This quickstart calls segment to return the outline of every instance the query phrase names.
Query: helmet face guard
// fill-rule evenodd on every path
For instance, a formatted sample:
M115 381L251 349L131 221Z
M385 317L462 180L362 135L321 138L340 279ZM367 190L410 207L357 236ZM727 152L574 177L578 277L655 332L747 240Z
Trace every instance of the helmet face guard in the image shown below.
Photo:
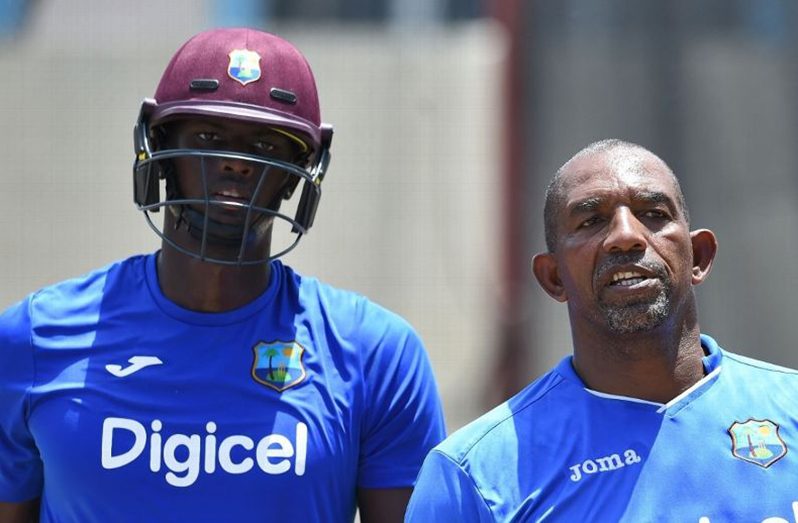
M332 127L323 125L321 129L321 146L309 168L276 159L237 152L190 149L175 149L153 150L150 138L152 131L147 120L155 106L151 100L145 100L134 132L135 136L136 158L133 169L135 202L138 209L144 213L147 223L163 241L180 252L205 261L228 265L249 265L265 263L291 251L312 226L321 195L321 187L330 159L329 144L332 138ZM256 179L254 191L247 202L239 200L212 198L209 192L208 167L209 161L220 159L244 161L252 165ZM278 205L265 206L256 204L268 179L276 174L294 176L296 184L302 186L301 196L293 217L277 211ZM294 238L277 252L265 257L247 258L247 248L258 231L266 223L270 228L273 221L280 221L289 224ZM197 166L195 175L201 177L203 196L189 198L179 193L171 162L180 158L192 158ZM185 225L198 244L196 248L181 245L169 236L162 226L155 223L150 213L158 212L165 207L175 215L175 226ZM212 220L210 211L215 207L236 208L245 216L240 224L228 224ZM228 258L221 258L208 253L211 243L237 247L237 254ZM161 185L165 182L166 190L162 192Z
M293 45L277 36L252 29L224 28L199 33L186 42L171 59L159 83L154 99L144 99L134 131L135 157L133 169L134 201L150 226L166 244L183 253L205 261L229 265L261 264L289 252L312 226L321 194L321 184L329 164L333 126L321 123L315 81L307 61ZM198 118L219 119L261 125L288 138L302 148L302 158L297 164L230 150L164 149L157 133L169 122ZM224 160L244 162L251 166L256 187L248 201L209 194L211 164ZM293 213L279 213L281 200L289 191L265 205L257 202L271 176L294 177L288 188L301 186L301 196ZM189 197L181 193L174 167L176 162L191 165L195 175L201 178L202 194ZM293 237L271 255L264 250L271 245L256 240L277 222L288 223ZM163 206L171 213L175 229L185 225L191 235L187 240L155 224L150 213L158 212ZM237 216L234 224L215 220L212 215L222 207Z

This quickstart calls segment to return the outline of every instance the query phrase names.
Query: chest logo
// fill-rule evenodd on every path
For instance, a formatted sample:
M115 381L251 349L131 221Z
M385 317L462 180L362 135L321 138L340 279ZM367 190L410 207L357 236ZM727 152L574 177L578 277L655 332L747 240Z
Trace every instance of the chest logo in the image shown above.
M164 364L157 356L134 356L128 359L129 365L123 368L120 364L108 364L104 367L109 373L116 377L121 378L126 377L135 373L142 369L150 366Z
M734 422L728 430L732 441L732 455L742 460L762 467L767 468L787 454L787 448L786 444L779 434L779 425L769 420L763 420L749 419L744 422Z
M297 341L284 342L276 341L274 342L259 342L253 347L254 357L251 374L255 381L281 392L297 385L305 379L307 374L303 362L305 350Z
M257 81L261 76L260 61L261 57L257 52L245 49L234 49L229 54L229 62L227 71L229 76L243 85Z

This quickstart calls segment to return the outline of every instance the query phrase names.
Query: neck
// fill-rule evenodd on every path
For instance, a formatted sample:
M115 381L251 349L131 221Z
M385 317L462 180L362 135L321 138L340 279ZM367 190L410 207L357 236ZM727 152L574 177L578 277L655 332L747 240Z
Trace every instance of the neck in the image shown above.
M588 335L578 335L574 328L574 367L589 389L610 394L626 396L665 404L693 385L704 376L702 359L704 354L700 344L700 330L694 315L689 315L692 319L676 324L665 324L651 331L622 335L605 332L585 331Z
M236 309L253 301L265 291L270 279L270 264L266 263L257 265L231 266L205 262L180 252L164 243L158 257L157 264L159 284L164 295L173 302L187 309L202 312L221 312Z

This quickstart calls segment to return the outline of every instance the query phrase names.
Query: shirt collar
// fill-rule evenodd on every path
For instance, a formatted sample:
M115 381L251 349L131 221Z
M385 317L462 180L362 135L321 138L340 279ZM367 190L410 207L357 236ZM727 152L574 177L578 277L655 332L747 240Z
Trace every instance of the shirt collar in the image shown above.
M702 348L705 354L702 360L705 373L704 377L689 388L665 404L631 397L609 394L589 389L575 371L573 364L573 354L563 358L555 368L555 371L569 381L578 385L591 395L611 400L615 400L652 405L656 407L658 412L666 412L672 416L708 389L720 374L722 357L722 350L713 338L702 333L700 337Z

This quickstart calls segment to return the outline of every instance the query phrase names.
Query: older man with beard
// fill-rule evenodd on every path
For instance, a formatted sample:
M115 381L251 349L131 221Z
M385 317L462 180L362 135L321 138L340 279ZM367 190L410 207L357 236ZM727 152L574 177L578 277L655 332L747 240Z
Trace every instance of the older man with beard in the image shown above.
M534 256L532 270L543 289L557 301L568 304L574 354L505 403L449 437L426 457L406 517L406 522L461 521L719 522L738 521L798 522L798 457L789 450L798 444L798 373L728 352L699 330L694 288L708 277L718 246L713 232L703 229L690 230L686 204L676 176L662 160L643 147L614 139L590 144L559 169L548 188L544 212L547 252Z

